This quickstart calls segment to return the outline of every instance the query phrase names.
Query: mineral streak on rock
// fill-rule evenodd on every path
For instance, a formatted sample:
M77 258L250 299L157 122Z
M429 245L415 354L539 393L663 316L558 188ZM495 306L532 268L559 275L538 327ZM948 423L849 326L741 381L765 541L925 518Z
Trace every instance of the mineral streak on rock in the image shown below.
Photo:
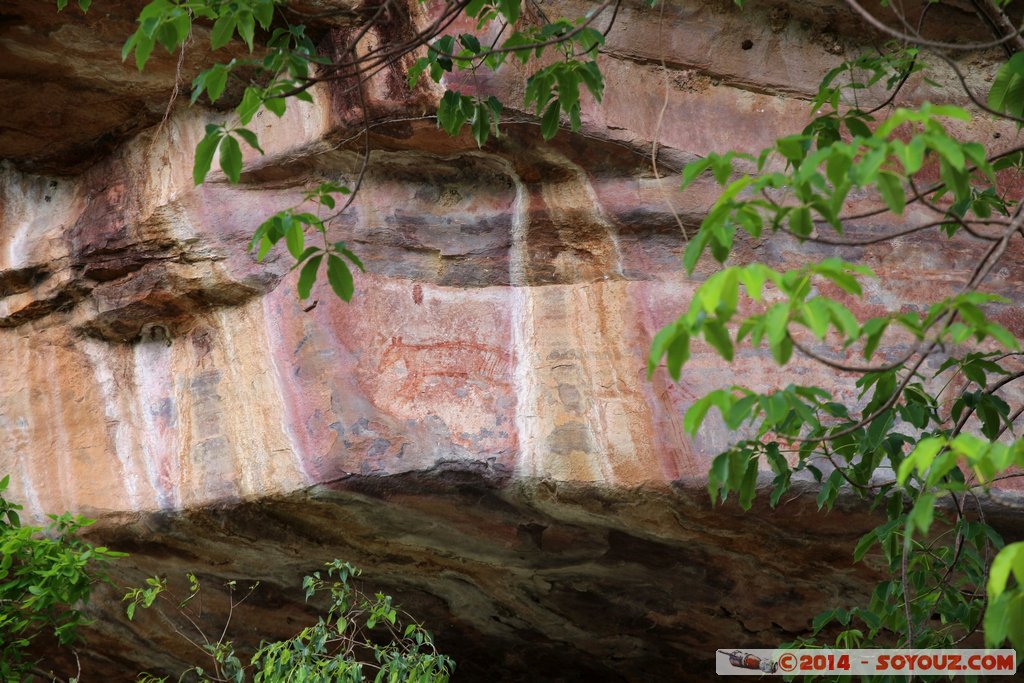
M682 413L706 391L738 382L762 389L796 383L832 386L843 399L857 400L851 378L799 359L780 370L759 350L744 350L730 366L699 343L678 384L661 369L646 379L647 352L652 335L684 310L707 265L689 279L678 258L718 191L710 181L676 192L679 164L727 147L752 151L803 127L818 78L864 40L840 4L829 0L735 11L729 2L673 1L660 16L625 5L600 60L608 85L602 105L585 98L582 132L543 142L527 112L508 111L503 136L479 150L468 136L449 139L428 119L440 93L428 85L409 93L399 69L376 76L367 89L373 155L358 200L332 229L367 263L352 304L344 304L320 281L309 301L298 301L288 258L274 252L261 265L246 248L257 224L322 180L350 181L361 162L358 101L340 85L313 88L313 104L293 103L281 120L266 112L252 121L267 155L247 151L242 184L231 187L218 172L199 188L191 182L192 152L206 125L224 114L178 101L161 123L176 78L174 58L162 55L141 75L115 55L142 2L100 2L84 17L35 0L14 0L0 14L0 93L21 104L0 121L0 471L32 517L67 509L100 517L93 538L133 553L116 578L136 585L145 574L197 571L210 585L209 624L224 615L223 579L261 578L267 588L234 619L242 643L287 633L309 614L295 585L302 574L337 556L365 567L368 584L393 592L460 663L459 680L575 680L705 680L716 647L772 646L804 630L817 610L853 601L869 587L870 570L850 564L851 547L875 520L852 501L825 516L800 492L776 512L710 508L705 489L709 460L734 438L714 415L695 439L683 434ZM847 252L881 275L854 309L863 316L920 304L957 291L981 247L965 236L939 241L927 234ZM137 672L178 669L188 651L154 620L127 625L112 594L82 661L91 677L125 681ZM739 242L735 257L791 268L839 250L776 239ZM514 63L496 75L460 85L520 102L524 75ZM1024 300L1024 255L1009 253L991 286L1017 303ZM898 223L869 218L848 227L849 235L869 236L934 219L915 207ZM406 35L429 20L430 9L415 3L404 20L373 36L374 41ZM981 118L961 133L1013 143L1014 131ZM901 92L901 103L935 97L934 86L915 76ZM185 59L185 81L208 57L199 34ZM337 25L312 25L326 52L340 45ZM962 9L942 3L933 10L938 26L953 26ZM1020 337L1024 316L1010 306L998 318ZM593 5L570 1L544 10L573 17ZM851 196L851 213L879 205L873 196ZM661 181L650 170L650 150L657 132ZM310 12L340 2L303 2Z

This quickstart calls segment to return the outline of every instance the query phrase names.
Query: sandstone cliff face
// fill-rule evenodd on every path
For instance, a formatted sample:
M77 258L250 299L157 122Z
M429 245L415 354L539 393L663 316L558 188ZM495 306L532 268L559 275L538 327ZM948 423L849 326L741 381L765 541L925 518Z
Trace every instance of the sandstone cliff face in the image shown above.
M100 3L85 18L27 0L9 3L0 26L0 89L20 103L0 123L0 333L0 472L11 472L15 494L33 514L68 509L100 517L95 537L134 554L119 579L194 569L210 580L259 576L272 591L237 618L240 638L286 632L304 610L295 580L327 559L342 557L365 567L368 581L398 594L461 663L460 680L514 680L542 669L545 680L697 680L718 647L771 645L803 630L814 612L863 592L865 572L850 565L850 547L874 520L852 503L826 517L801 497L772 513L711 509L702 486L708 463L732 437L713 423L693 441L682 434L682 413L697 396L737 379L756 387L819 383L853 394L849 379L799 361L780 371L760 353L746 353L730 368L701 348L677 385L661 371L645 379L647 349L653 333L683 310L697 281L682 274L678 256L715 192L709 184L680 195L674 170L693 156L736 147L753 151L802 126L821 74L858 46L840 5L772 6L739 13L727 3L676 2L660 13L624 6L601 61L608 83L605 101L586 104L583 132L543 143L530 117L512 115L504 137L478 150L469 138L447 139L428 116L437 93L407 90L399 73L384 73L370 84L371 166L359 199L335 230L367 263L352 304L343 304L320 282L309 303L298 301L284 258L259 263L245 250L255 225L323 179L349 179L361 161L360 118L344 93L323 86L313 102L253 121L268 155L249 157L240 186L216 178L197 189L191 182L192 150L216 112L169 102L177 65L167 56L141 75L120 65L116 52L142 3ZM972 265L975 243L924 239L859 250L858 257L882 275L863 307L868 314L953 293ZM128 627L107 604L87 662L120 680L141 667L172 667L182 651L154 624ZM737 255L791 267L827 251L774 239L742 245ZM996 287L1015 302L1024 299L1022 256L1010 255ZM510 68L479 87L516 98L523 76ZM1016 133L979 120L965 135L1011 139ZM181 66L184 83L205 58L199 36ZM932 84L912 81L900 96L912 101L935 96ZM1001 320L1021 337L1024 318L1008 306ZM657 137L661 181L650 170L650 147ZM556 12L576 16L589 5L567 1ZM955 21L959 9L943 5L938 23ZM853 228L865 234L893 226L867 222ZM422 22L428 9L413 8L409 21Z

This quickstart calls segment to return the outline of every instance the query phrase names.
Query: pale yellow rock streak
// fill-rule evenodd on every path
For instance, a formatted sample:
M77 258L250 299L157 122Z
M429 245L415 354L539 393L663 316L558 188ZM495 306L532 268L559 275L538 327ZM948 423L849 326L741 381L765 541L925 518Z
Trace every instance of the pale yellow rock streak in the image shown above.
M627 283L620 280L621 262L615 229L601 214L593 188L582 169L563 158L547 152L545 158L568 172L542 187L544 206L561 242L572 247L563 251L556 262L556 274L567 281L592 280L583 284L536 286L518 286L514 315L514 340L516 355L517 426L519 430L519 468L522 475L566 480L635 483L660 478L661 470L648 432L652 417L640 385L642 376L627 340ZM518 200L512 252L525 259L529 251L530 228L524 200Z
M181 367L178 374L183 403L177 413L187 422L181 426L185 444L182 453L181 504L187 507L220 498L245 497L299 488L305 481L294 457L281 457L282 452L296 455L281 427L281 418L284 410L269 358L270 348L266 335L261 301L254 300L241 307L219 310L209 319L210 333L216 342L204 357L196 359L193 354L182 358L180 362L200 365L200 369Z

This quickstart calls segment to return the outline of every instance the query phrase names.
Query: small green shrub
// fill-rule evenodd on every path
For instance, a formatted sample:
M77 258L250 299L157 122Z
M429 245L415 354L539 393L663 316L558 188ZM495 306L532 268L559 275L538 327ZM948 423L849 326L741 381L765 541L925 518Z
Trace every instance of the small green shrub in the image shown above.
M79 626L89 623L80 608L89 602L94 585L108 578L102 570L103 565L124 554L93 546L77 537L77 532L95 521L67 513L49 516L50 524L45 528L22 525L18 512L22 508L3 497L11 479L6 475L0 482L0 681L20 681L31 675L38 663L28 650L38 638L53 637L60 646L69 646L77 642Z
M202 588L195 574L188 574L189 593L179 600L169 594L166 579L155 577L147 579L146 586L130 590L125 596L128 617L134 620L138 607L159 609L163 624L173 624L174 631L206 653L202 665L195 665L181 673L177 680L189 680L201 683L329 683L447 683L455 667L454 661L436 650L430 633L393 603L392 597L379 592L370 596L355 588L351 581L361 573L350 564L335 560L326 565L326 570L305 577L302 584L307 601L319 595L328 598L327 613L289 639L262 643L247 665L243 663L232 642L225 638L235 609L260 586L254 583L240 599L235 599L236 581L226 584L230 594L229 612L218 638L210 637L200 626L199 613L190 606ZM144 673L138 679L139 683L164 683L167 679Z

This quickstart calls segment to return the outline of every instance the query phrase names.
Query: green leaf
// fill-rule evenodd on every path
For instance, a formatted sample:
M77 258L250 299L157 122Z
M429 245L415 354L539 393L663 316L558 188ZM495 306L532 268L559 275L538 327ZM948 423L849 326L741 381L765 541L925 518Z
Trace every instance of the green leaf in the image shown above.
M754 457L748 459L743 477L740 483L739 492L739 504L744 511L749 511L756 495L756 487L758 471L758 459Z
M481 52L481 46L479 40L475 35L467 33L459 35L459 42L467 49L475 54Z
M195 80L198 84L202 78L202 86L195 87L193 94L192 101L195 102L204 89L211 102L216 102L225 91L228 75L228 69L223 65L217 65L204 72Z
M237 140L230 135L225 135L222 139L220 146L220 153L219 160L221 168L231 183L235 184L239 183L242 166L242 155L240 146Z
M998 155L995 161L992 165L993 171L999 171L1011 168L1021 169L1024 165L1024 152L1015 152Z
M848 175L852 164L852 160L845 152L833 149L833 153L830 155L826 164L826 174L834 186L840 186L848 181Z
M860 562L867 551L879 540L874 529L864 535L860 540L854 549L853 558L855 562Z
M647 368L647 378L650 379L660 362L662 357L666 354L668 346L672 343L679 334L684 333L682 322L677 322L661 329L657 332L652 340L648 357Z
M560 68L553 71L558 87L558 97L563 111L569 111L578 105L579 101L579 88L580 78L576 71L568 68Z
M863 353L865 359L869 361L877 349L882 337L890 322L889 318L874 318L865 322L862 328L862 333L865 338L865 343Z
M858 296L862 295L862 289L858 281L852 276L845 272L839 270L821 272L822 275L840 288L844 292Z
M751 415L751 410L757 405L759 398L757 395L748 395L734 403L730 409L728 415L724 416L727 427L731 430L737 430ZM773 461L773 469L776 462L778 461Z
M305 244L304 243L305 238L302 223L296 221L290 227L285 235L287 248L294 258L299 259L303 253Z
M1002 645L1007 638L1018 651L1024 650L1024 591L1019 586L1014 589L1005 593L995 600L990 600L984 616L984 632L986 644L990 647L997 647Z
M908 534L914 530L918 530L923 534L927 534L933 521L936 495L932 493L924 493L919 496L908 516Z
M193 178L196 185L203 183L211 167L213 157L217 149L224 134L221 128L217 126L209 126L205 136L197 146L193 171Z
M790 411L790 406L783 392L775 392L770 394L760 397L760 401L765 414L765 423L772 427L777 426L788 418Z
M912 472L916 469L919 473L923 473L929 469L937 454L947 443L944 437L930 437L920 441L909 455L901 463L897 472L897 481L901 486L905 486Z
M807 136L801 135L792 136L781 138L776 141L776 147L780 153L785 158L797 168L805 157L810 144L810 140Z
M555 136L559 127L560 105L559 101L555 100L550 103L545 111L541 121L541 132L544 139L549 140Z
M140 36L134 43L134 47L136 59L137 70L142 71L150 56L155 45L155 40L151 37L140 34L135 34Z
M703 326L703 330L706 341L728 362L733 361L734 351L733 344L730 335L724 326L716 320L705 320Z
M802 313L804 322L816 337L823 340L827 334L830 319L828 307L822 297L814 297L804 304Z
M723 294L727 281L731 281L733 290L736 285L736 271L732 268L728 268L712 275L699 287L695 295L695 301L706 314L713 315L723 303ZM735 310L734 297L733 302L725 307L725 315ZM691 312L691 320L696 320L693 315Z
M730 452L724 452L714 458L708 475L708 489L713 503L718 498L718 494L721 489L722 497L724 501L727 491L726 486L729 476L729 468Z
M832 472L819 491L816 501L819 511L824 507L831 509L838 495L840 487L844 481L841 471L837 469Z
M852 116L848 116L843 119L843 121L852 136L866 138L871 137L871 129L861 120Z
M728 414L731 409L732 398L730 394L723 390L715 390L696 401L687 411L684 418L684 430L691 436L695 436L707 413L713 405L717 405L724 416Z
M162 23L155 35L156 39L169 53L173 53L177 47L178 43L178 32L174 25L170 23Z
M904 168L905 173L909 176L917 173L923 165L926 148L924 138L920 136L916 136L906 144L901 143L895 145L896 154Z
M522 64L526 64L529 60L531 56L531 50L527 47L535 43L531 38L522 32L516 31L502 44L503 49L509 49L514 50L513 54ZM514 49L522 45L524 49ZM474 0L478 2L483 0Z
M121 54L122 62L126 61L128 56L135 47L137 45L141 32L138 30L130 36L123 44Z
M899 177L887 171L883 171L878 174L877 181L878 189L887 205L892 212L898 215L902 214L905 207L906 199L903 187Z
M1016 542L1007 545L996 555L989 570L989 577L987 587L987 593L990 600L994 600L1005 592L1009 577L1012 573L1016 580L1018 585L1024 586L1024 542Z
M261 89L250 86L245 89L241 102L236 107L236 111L242 124L247 125L252 119L263 104L263 95Z
M813 223L810 211L807 207L800 206L793 209L790 214L790 230L796 235L800 237L806 237L811 235L813 231Z
M236 14L238 32L248 47L251 53L254 47L253 42L254 38L255 22L253 14L250 11L242 10Z
M935 486L955 467L959 457L956 452L948 449L944 451L934 460L927 477L926 486L930 487Z
M336 294L343 300L347 302L351 300L354 292L354 283L352 275L349 269L341 258L331 253L328 257L328 265L327 270L329 283Z
M286 113L287 103L285 99L280 97L270 97L263 100L262 104L266 107L267 110L273 113L280 118Z
M334 244L335 250L342 254L351 262L358 267L361 271L365 272L365 266L356 254L347 248L344 242L338 242Z
M1015 351L1019 350L1021 347L1019 342L1013 334L1003 326L996 323L989 322L984 327L984 332L998 341L1007 349Z
M323 254L318 254L307 261L301 270L297 288L300 299L307 299L311 292L312 287L315 282L318 269L323 257Z
M261 2L256 2L252 8L255 18L263 29L268 30L273 20L274 6L273 0L264 0Z
M929 102L926 102L921 105L920 111L924 118L946 117L966 122L971 121L971 114L963 108L953 105L935 105Z
M232 13L225 13L218 18L213 27L211 34L211 45L214 50L219 49L227 44L232 39L236 25L236 15Z
M421 57L410 67L407 73L407 84L410 89L414 88L418 83L421 76L430 64L430 63L426 57Z
M521 0L497 0L496 5L498 9L506 19L509 26L513 26L517 22L520 15L520 4Z
M847 343L852 343L860 334L860 327L855 316L850 311L848 308L837 302L832 300L826 300L826 304L829 308L833 324L840 331L847 336Z
M767 336L770 345L776 345L786 338L789 319L789 308L787 304L783 303L778 303L768 310L765 316L765 324Z
M688 360L690 356L690 336L685 332L680 331L678 334L667 347L667 352L666 368L671 376L675 381L679 381L681 368Z
M851 169L851 175L856 182L861 185L868 185L876 180L878 171L886 158L886 149L883 147L879 147L865 154Z
M463 97L459 92L455 91L447 90L444 94L438 106L437 113L438 124L448 135L453 136L457 134L461 129L467 118L462 107L462 101Z
M600 102L603 98L604 86L604 79L597 62L592 60L582 64L578 72L580 78L596 101Z
M486 101L486 106L490 111L496 127L503 109L503 106L500 100L496 97L492 95Z
M682 174L682 184L680 189L685 190L706 170L712 166L713 160L709 158L701 158L687 164L684 168Z
M474 114L471 125L472 134L478 146L481 147L487 142L490 132L490 123L488 109L487 105L483 103L477 103L474 109Z
M749 297L755 301L762 301L762 291L764 284L770 279L777 282L777 273L764 265L755 263L739 269L738 274L739 279L743 284Z
M812 621L812 632L816 634L835 619L838 610L833 609L821 613L814 617Z
M966 161L965 156L959 143L947 136L938 133L934 133L927 136L927 142L948 162L951 167L957 171L963 171L965 167Z
M1024 113L1024 53L1016 52L997 72L992 84L988 97L988 106L997 111L1019 117Z
M256 134L249 130L244 128L234 129L232 132L237 134L245 140L249 146L260 152L260 154L264 154L264 152L260 146Z
M683 259L683 263L686 270L687 274L692 275L701 256L706 246L711 238L711 230L707 228L702 224L696 235L690 240L685 249Z

